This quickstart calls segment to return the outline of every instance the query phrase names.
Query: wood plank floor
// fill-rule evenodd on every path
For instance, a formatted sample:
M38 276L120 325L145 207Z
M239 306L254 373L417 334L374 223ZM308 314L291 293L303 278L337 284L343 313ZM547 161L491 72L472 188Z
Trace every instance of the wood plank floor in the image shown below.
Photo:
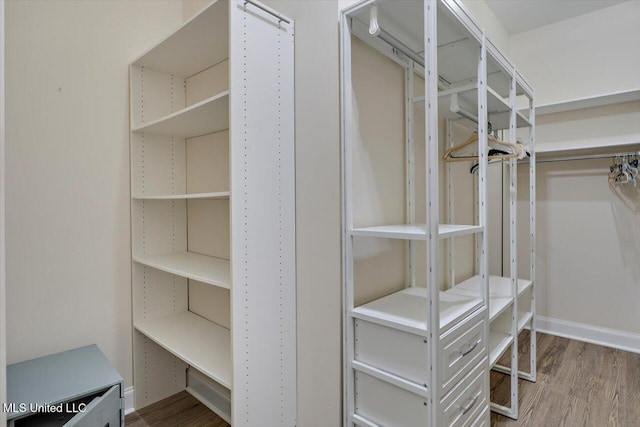
M640 427L640 355L549 335L537 333L537 383L519 380L519 417L517 421L492 413L491 426L570 427L603 427L607 426ZM125 424L129 427L225 427L229 425L185 391L127 416ZM491 372L491 401L505 405L509 405L510 391L510 381L507 375ZM528 371L529 364L528 353L529 334L525 329L520 336L519 367ZM499 363L508 366L509 359L508 353Z
M537 383L519 380L519 419L515 420L491 413L491 426L548 426L603 427L607 426L640 427L640 355L610 348L554 336L537 333ZM504 405L510 405L510 377L492 371L491 376L491 401ZM529 332L524 330L519 337L519 369L529 371ZM509 363L508 352L499 363L505 365Z
M124 424L128 427L229 427L229 424L222 419L203 405L188 392L184 391L126 416Z

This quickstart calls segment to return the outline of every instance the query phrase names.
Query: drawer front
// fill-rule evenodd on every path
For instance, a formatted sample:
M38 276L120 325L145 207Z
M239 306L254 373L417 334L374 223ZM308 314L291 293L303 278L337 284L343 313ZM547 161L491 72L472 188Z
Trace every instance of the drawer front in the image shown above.
M440 390L440 397L444 396L455 384L475 366L486 353L485 332L484 334L485 322L485 311L483 310L469 319L460 324L443 336L440 341L441 349L440 369L442 381L442 386Z
M477 419L478 415L488 408L489 378L489 369L487 360L485 357L466 377L462 379L446 397L442 401L440 408L440 418L443 426L454 427L459 427L468 426Z
M355 413L380 426L409 427L416 427L427 426L429 422L429 409L427 398L420 396L380 380L362 372L355 371Z
M120 426L121 418L121 410L120 385L114 386L102 396L96 398L86 406L86 410L79 413L63 426L67 427L116 427Z
M425 337L420 336L379 325L359 319L355 319L355 360L362 362L421 385L427 385L429 368L428 346Z

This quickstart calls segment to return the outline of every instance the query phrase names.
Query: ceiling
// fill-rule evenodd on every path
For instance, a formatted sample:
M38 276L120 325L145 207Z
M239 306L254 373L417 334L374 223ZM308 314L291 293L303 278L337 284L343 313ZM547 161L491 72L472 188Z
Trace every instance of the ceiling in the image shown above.
M627 0L487 0L487 3L511 35L523 32L605 8L614 5L625 2Z

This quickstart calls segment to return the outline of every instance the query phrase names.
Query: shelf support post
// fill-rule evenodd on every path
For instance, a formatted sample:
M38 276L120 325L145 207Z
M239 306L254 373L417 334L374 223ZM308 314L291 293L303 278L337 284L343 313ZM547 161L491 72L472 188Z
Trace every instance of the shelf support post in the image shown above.
M353 227L352 205L353 201L351 196L352 184L351 170L352 162L352 140L353 130L352 111L351 58L351 30L348 16L343 12L341 16L341 24L340 38L342 73L341 80L342 94L341 98L342 116L342 168L343 184L342 193L344 198L342 217L343 221L342 240L344 250L343 257L343 346L344 373L343 390L344 395L343 406L343 426L353 426L353 415L355 411L355 377L353 367L355 339L354 334L354 321L352 315L354 304L353 242L353 238L349 232Z
M438 140L438 88L437 47L437 0L425 0L424 4L425 66L425 93L426 177L426 193L427 241L427 266L428 305L427 310L429 340L428 341L430 355L429 392L430 425L435 426L442 425L438 417L439 411L437 407L439 403L438 392L440 388L439 363L439 341L440 335L438 269L439 201L438 169L439 165Z

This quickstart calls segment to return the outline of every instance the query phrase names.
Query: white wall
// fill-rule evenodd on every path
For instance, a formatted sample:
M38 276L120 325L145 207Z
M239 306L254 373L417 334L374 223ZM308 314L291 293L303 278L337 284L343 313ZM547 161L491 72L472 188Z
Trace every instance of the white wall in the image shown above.
M511 59L536 90L536 105L540 105L574 99L633 89L640 89L640 55L638 51L640 40L640 1L629 1L624 3L545 26L513 36L510 43Z
M609 160L542 163L538 165L537 193L537 305L539 314L552 320L543 322L552 332L560 332L554 319L581 324L575 329L586 338L593 335L593 327L610 329L603 336L615 338L616 334L635 334L635 348L640 351L640 272L637 267L640 256L640 194L636 188L610 188L607 181L608 167L613 163ZM640 56L637 51L640 40L640 2L631 1L513 36L510 44L511 56L519 69L536 90L536 105L597 96L605 93L640 89ZM640 134L640 101L536 117L537 147L554 147L572 148L638 141ZM520 208L526 209L526 172L520 170ZM520 248L521 260L519 271L526 271L526 240ZM519 236L527 236L526 217L520 214Z
M499 49L508 57L510 57L509 53L510 45L510 35L497 16L484 0L462 0L462 2L469 12L472 14L486 34Z
M539 164L537 184L537 263L536 274L538 315L625 332L640 334L640 211L640 189L635 187L608 187L607 174L611 160L598 160ZM519 171L519 192L527 195L528 167ZM519 215L519 221L526 222L528 200L520 200L518 208L526 215ZM520 253L520 260L528 260L527 239ZM522 261L518 267L526 274L528 263ZM519 238L527 236L520 232Z
M7 120L7 346L9 363L15 362L96 342L124 377L127 386L132 385L129 152L128 63L182 22L182 4L178 1L7 1L7 24L6 44Z

